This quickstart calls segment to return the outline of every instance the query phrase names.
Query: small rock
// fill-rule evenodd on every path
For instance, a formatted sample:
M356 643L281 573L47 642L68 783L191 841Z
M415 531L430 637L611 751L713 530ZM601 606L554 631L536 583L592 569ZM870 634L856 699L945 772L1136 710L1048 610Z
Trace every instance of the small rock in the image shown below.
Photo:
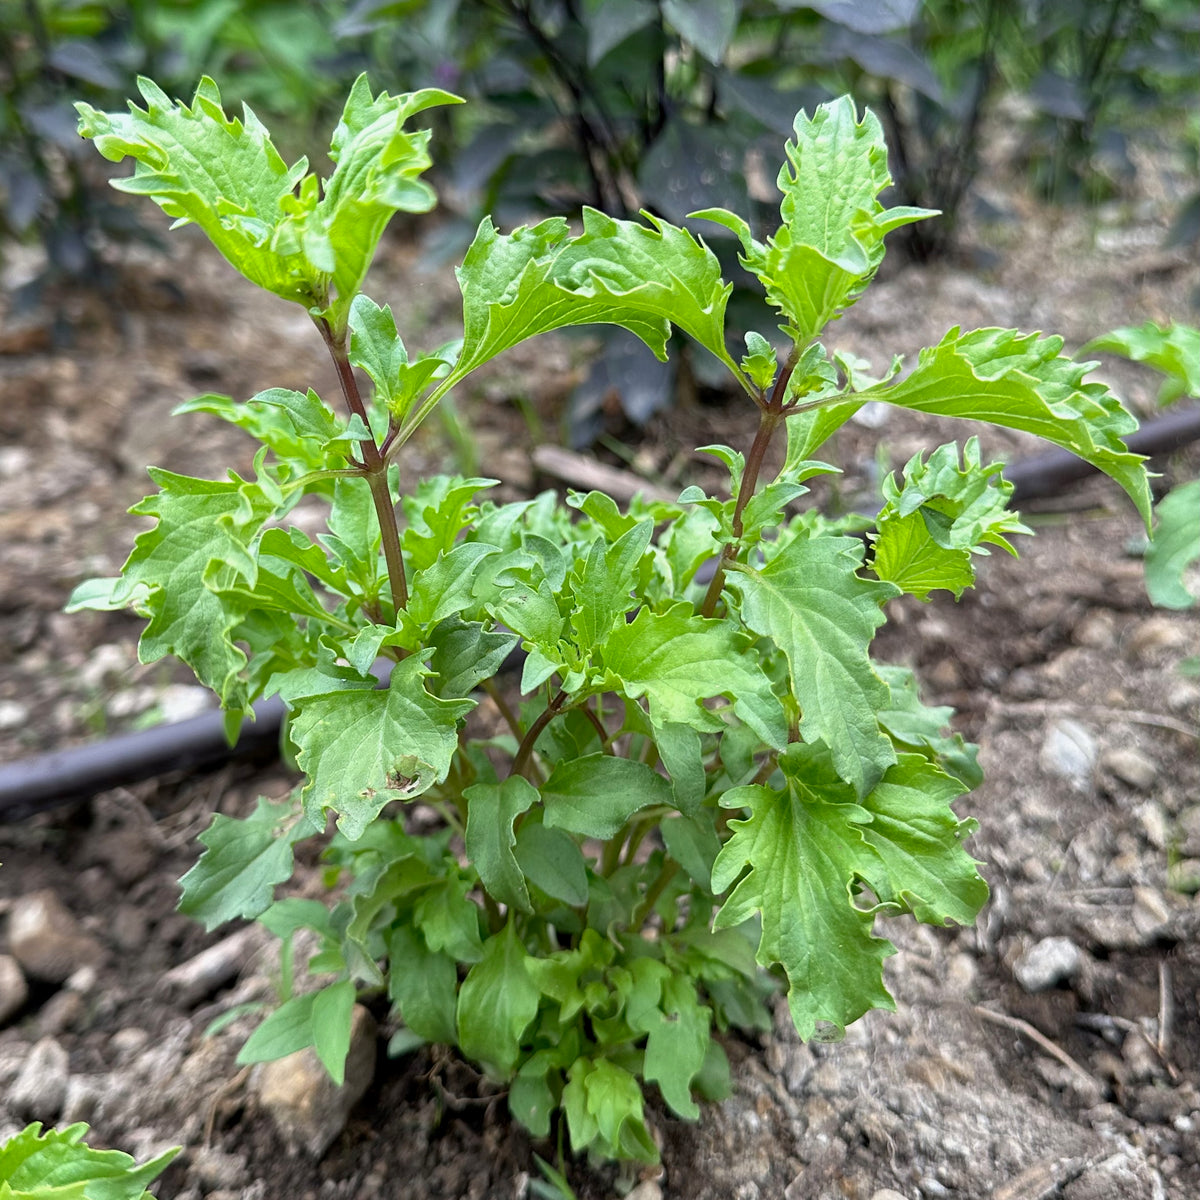
M120 643L106 643L96 647L87 660L77 669L76 678L84 690L91 692L97 691L108 679L118 679L126 674L132 664L130 648Z
M90 841L89 849L92 861L104 864L119 884L127 886L140 880L155 866L159 857L159 849L153 844L146 830L131 826L121 826L96 835Z
M263 1065L255 1081L259 1102L275 1121L292 1153L302 1150L314 1159L320 1158L345 1127L350 1111L370 1085L374 1075L376 1055L376 1027L374 1019L366 1008L357 1004L354 1008L350 1050L346 1061L345 1082L341 1087L335 1085L311 1047Z
M97 1080L87 1076L71 1076L68 1081L60 1116L62 1124L66 1125L80 1122L93 1123L104 1093Z
M145 943L148 933L148 921L146 915L138 906L130 904L120 904L114 912L109 931L113 943L121 951L128 952L140 949Z
M192 1156L192 1171L206 1189L223 1188L231 1189L238 1188L244 1182L247 1171L247 1163L243 1155L223 1151L215 1147L205 1146L194 1152Z
M1059 718L1050 725L1043 742L1039 760L1043 769L1052 774L1068 779L1077 790L1088 790L1091 785L1092 776L1097 759L1097 745L1094 737L1086 727L1071 718Z
M1120 780L1139 790L1148 790L1158 778L1159 771L1155 762L1136 749L1130 748L1122 748L1106 752L1101 759L1101 765Z
M1139 806L1135 814L1141 822L1147 842L1156 850L1162 851L1167 848L1169 835L1166 814L1159 804L1151 800Z
M148 1031L139 1027L130 1026L117 1030L109 1040L109 1046L116 1056L118 1063L126 1062L145 1047L150 1038Z
M82 965L96 965L103 960L104 952L100 943L82 929L75 917L69 912L52 890L43 890L17 899L11 910L9 920L9 939L11 951L29 977L51 983L62 983Z
M98 971L95 966L88 964L80 967L69 976L65 983L65 988L82 996L86 996L94 991L97 985L99 977Z
M1200 686L1187 680L1175 682L1167 692L1166 700L1169 708L1173 711L1183 713L1193 713L1200 709Z
M1116 624L1113 614L1105 609L1090 613L1077 624L1073 632L1074 640L1080 645L1100 649L1107 649L1114 645L1116 638Z
M28 724L30 713L28 707L17 701L3 699L0 703L0 730L18 729Z
M8 1105L13 1111L31 1121L51 1123L59 1116L65 1100L68 1083L68 1056L66 1051L54 1038L42 1038L29 1052L21 1071L13 1085L7 1098Z
M157 704L163 723L174 723L189 719L212 709L215 703L213 695L207 688L193 685L169 684L159 695Z
M1082 966L1082 951L1066 937L1049 937L1038 942L1025 952L1013 965L1014 976L1025 991L1029 993L1042 992L1063 982L1069 982L1077 976Z
M37 1017L37 1028L42 1037L54 1037L77 1028L85 1014L86 1006L83 997L76 992L64 989L51 996L42 1007Z
M0 955L0 1027L5 1024L24 1007L28 999L28 986L18 961L10 955Z
M661 1187L658 1183L652 1180L645 1180L640 1183L627 1194L624 1200L662 1200L663 1194Z
M1161 615L1156 615L1139 623L1126 640L1125 647L1131 657L1144 660L1154 658L1160 651L1180 649L1186 642L1188 635L1181 623L1171 618Z
M1142 939L1141 944L1148 945L1160 936L1168 933L1172 918L1172 912L1163 896L1153 888L1142 886L1133 888L1134 902L1132 914L1133 926Z
M159 982L160 990L172 995L184 1006L192 1006L235 978L247 961L256 939L256 927L250 926L229 936L167 972Z
M872 1193L870 1200L909 1200L903 1194L891 1188L883 1188Z

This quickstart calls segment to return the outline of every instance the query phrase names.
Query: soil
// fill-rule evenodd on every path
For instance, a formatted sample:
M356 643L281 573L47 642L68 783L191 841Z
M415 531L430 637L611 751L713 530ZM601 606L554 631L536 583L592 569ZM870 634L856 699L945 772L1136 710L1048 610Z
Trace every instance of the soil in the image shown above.
M980 744L986 782L958 807L980 821L970 846L992 887L992 900L973 930L883 922L899 949L885 970L898 1010L870 1014L835 1045L801 1045L782 1006L768 1036L727 1039L736 1092L690 1125L653 1110L663 1168L637 1175L570 1162L569 1177L581 1200L627 1193L692 1200L919 1197L1191 1200L1200 1194L1200 878L1200 728L1200 687L1177 667L1200 648L1200 615L1154 611L1142 587L1137 516L1116 488L1097 479L1026 512L1038 536L1022 540L1020 561L993 555L966 598L894 603L876 656L916 667L928 702L954 705L960 731ZM194 860L213 811L244 815L259 794L283 795L294 781L282 767L229 766L212 774L140 783L0 830L0 915L19 897L51 889L104 950L103 960L60 985L38 985L0 1032L0 1139L25 1122L5 1101L35 1046L51 1040L66 1052L67 1094L44 1119L89 1119L95 1142L146 1156L174 1143L186 1148L154 1190L161 1199L536 1197L537 1155L556 1154L510 1123L504 1101L452 1055L427 1051L390 1061L381 1050L373 1085L322 1159L290 1152L234 1058L252 1020L244 1017L207 1038L203 1030L229 1006L268 995L272 967L265 940L224 989L184 1004L161 977L218 940L174 912L178 878ZM137 620L127 614L61 614L69 590L83 578L117 571L137 526L123 511L145 492L144 463L210 476L250 466L249 441L210 417L167 417L175 404L204 389L244 396L269 385L332 390L333 376L303 315L257 295L203 248L183 236L170 259L127 257L116 293L64 295L57 314L7 315L0 340L0 760L62 747L199 710L205 695L171 664L136 664ZM967 228L964 262L924 268L895 263L842 324L835 342L877 364L936 340L951 324L1057 329L1073 348L1102 330L1147 319L1187 319L1200 274L1194 255L1160 249L1180 182L1160 170L1129 202L1087 214L1043 209L1012 188L998 199L1003 220ZM546 338L510 359L464 405L478 458L512 498L539 487L528 457L535 438L557 427L587 344ZM748 441L743 411L693 398L635 432L612 418L635 469L657 484L718 483L695 444ZM891 412L881 423L849 425L836 446L845 474L825 503L868 502L880 469L972 428ZM396 308L399 325L433 346L454 335L454 285L422 271L417 227L394 241L370 291ZM1065 939L1076 952L1053 987L1029 990L1030 950L1048 938ZM454 448L446 427L434 425L404 460L413 474L441 468ZM1155 386L1147 374L1113 363L1108 373L1137 413L1150 413ZM1037 451L1032 438L982 429L985 454L1014 456ZM1159 464L1159 488L1200 468L1196 449ZM18 251L5 268L11 285L30 264ZM310 861L295 886L319 887Z

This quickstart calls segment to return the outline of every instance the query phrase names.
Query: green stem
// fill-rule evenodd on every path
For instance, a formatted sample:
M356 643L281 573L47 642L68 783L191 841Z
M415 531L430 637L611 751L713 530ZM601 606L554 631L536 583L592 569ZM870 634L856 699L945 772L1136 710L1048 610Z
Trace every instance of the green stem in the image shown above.
M362 472L368 483L380 528L382 543L394 605L397 611L407 608L408 591L398 527L387 478L387 463L371 435L361 443L363 459ZM358 415L369 432L371 427L347 351L345 333L338 339L325 319L321 318L316 322L332 358L346 403L352 414Z
M679 863L671 859L666 859L659 873L634 911L631 920L631 928L638 931L642 929L652 913L658 900L679 870Z
M746 506L757 490L758 480L768 448L777 428L792 411L785 406L785 398L790 380L801 355L801 349L797 344L792 350L776 380L770 398L760 406L760 423L746 461L731 522L731 540L726 543L702 605L701 614L707 618L713 616L723 588L727 566L738 559L743 528L743 516Z

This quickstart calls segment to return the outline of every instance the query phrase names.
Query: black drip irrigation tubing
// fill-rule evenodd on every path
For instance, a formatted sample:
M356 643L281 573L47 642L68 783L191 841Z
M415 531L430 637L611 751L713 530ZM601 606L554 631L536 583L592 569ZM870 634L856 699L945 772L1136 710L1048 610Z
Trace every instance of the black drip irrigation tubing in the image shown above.
M255 719L243 722L238 739L231 747L225 736L223 714L215 712L98 742L0 765L0 823L18 821L36 813L90 797L102 791L174 772L210 770L232 760L270 761L278 755L280 731L286 708L277 697L254 704ZM1066 451L1056 449L1006 466L1003 474L1014 486L1013 503L1021 503L1054 495L1071 484L1097 473L1089 464ZM1131 451L1151 457L1172 452L1200 438L1200 407L1191 406L1169 413L1144 426L1124 440Z

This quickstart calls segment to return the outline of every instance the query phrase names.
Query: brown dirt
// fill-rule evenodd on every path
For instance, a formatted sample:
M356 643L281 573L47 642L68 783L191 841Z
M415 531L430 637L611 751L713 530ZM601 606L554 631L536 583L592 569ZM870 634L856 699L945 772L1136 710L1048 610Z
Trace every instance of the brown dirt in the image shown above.
M1200 803L1200 688L1177 674L1178 659L1200 649L1200 618L1152 610L1127 547L1138 538L1137 520L1115 488L1096 481L1042 506L1019 562L998 555L984 562L978 589L962 602L897 603L877 655L916 667L930 702L956 705L962 730L981 744L987 781L959 806L980 820L971 851L985 862L994 897L975 930L932 930L892 921L885 932L901 947L886 969L898 1012L870 1014L837 1046L800 1046L782 1011L769 1037L729 1040L737 1092L691 1125L654 1113L664 1152L662 1176L641 1191L692 1200L869 1196L887 1186L907 1197L1094 1200L1200 1196L1200 896L1168 886L1186 815ZM233 1063L246 1020L207 1040L201 1031L233 1001L259 996L271 969L261 958L231 991L188 1009L155 991L163 971L216 940L173 912L177 878L193 862L212 811L243 814L260 792L280 796L292 783L284 771L229 767L208 776L157 780L0 830L0 903L49 886L106 946L109 958L79 1005L43 987L0 1035L0 1088L7 1088L36 1040L53 1035L68 1052L71 1075L92 1083L95 1139L143 1154L176 1142L187 1148L156 1190L160 1198L523 1197L537 1174L533 1154L554 1155L508 1123L505 1105L458 1061L430 1051L379 1065L375 1084L323 1161L289 1156ZM129 261L124 289L104 302L81 295L63 300L75 341L51 352L35 322L9 322L0 344L21 350L0 357L0 710L25 714L0 731L1 759L104 736L198 699L174 667L136 665L137 620L123 614L64 616L58 611L76 581L117 570L133 534L123 511L143 493L145 462L203 475L249 465L248 441L200 415L166 420L173 405L202 389L244 396L267 385L331 387L332 378L302 318L243 289L224 266L185 241L174 261ZM877 362L935 340L952 323L1061 330L1073 346L1114 325L1188 316L1187 298L1200 280L1195 261L1158 250L1170 197L1095 218L1035 209L1018 196L1008 204L1018 219L972 234L997 257L990 270L894 268L845 321L835 342ZM469 406L480 458L514 496L531 489L530 427L511 400L522 396L552 429L580 358L579 343L542 342L491 378ZM649 478L716 483L707 461L681 449L713 441L746 442L744 413L694 402L665 414L636 439L634 462ZM892 466L965 428L893 413L878 430L852 424L838 440L845 496L870 495L879 445ZM415 248L395 244L374 288L434 346L452 333L452 290L420 272ZM1031 996L1015 981L1014 966L1035 941L1066 936L1083 952L1074 980ZM1044 746L1056 722L1077 721L1095 738L1098 765L1079 787L1048 769ZM573 1164L571 1182L586 1200L626 1191L639 1178ZM413 473L437 468L448 447L435 427L405 460ZM1114 753L1134 750L1153 766L1152 779L1134 787L1113 770ZM1123 393L1145 414L1154 387L1136 370L1113 368ZM983 446L993 454L1029 453L1031 439L987 430ZM1196 452L1160 466L1173 478L1200 466ZM0 1131L16 1122L0 1095Z

